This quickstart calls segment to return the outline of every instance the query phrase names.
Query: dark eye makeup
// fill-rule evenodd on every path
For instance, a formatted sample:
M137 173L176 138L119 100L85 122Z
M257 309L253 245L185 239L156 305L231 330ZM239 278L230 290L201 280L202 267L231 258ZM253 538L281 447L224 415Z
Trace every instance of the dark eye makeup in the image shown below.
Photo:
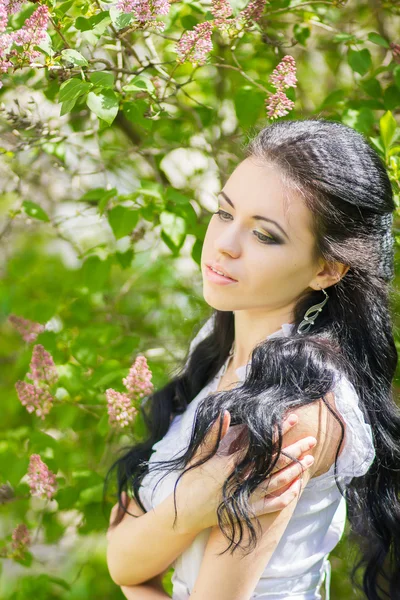
M268 245L271 244L277 244L282 243L282 241L270 235L265 235L259 232L255 231L254 232L261 243ZM231 217L230 213L227 213L227 212L220 209L219 210L213 213L213 214L218 215L218 216L221 221L226 221L230 219L225 218L224 215Z

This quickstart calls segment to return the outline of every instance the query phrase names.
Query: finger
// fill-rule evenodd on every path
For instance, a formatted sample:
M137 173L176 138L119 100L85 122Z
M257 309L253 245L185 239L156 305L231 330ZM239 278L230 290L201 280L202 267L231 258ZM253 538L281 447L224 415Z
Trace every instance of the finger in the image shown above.
M303 471L311 467L314 462L314 457L311 455L307 455L298 463L293 463L286 468L273 475L266 481L259 485L253 492L250 497L252 502L256 502L267 496L269 497L282 494L299 476L302 476Z
M292 463L294 458L298 459L306 452L307 452L317 444L317 439L312 436L308 436L303 438L284 448L281 452L272 472L274 473L287 466ZM273 454L273 460L276 456L276 453Z
M282 423L282 435L283 435L288 431L294 427L298 422L298 418L296 414L292 413L287 416L284 419ZM278 429L277 425L274 426L276 430L273 435L273 442L276 443L278 439L278 433L277 429Z
M279 511L287 506L300 494L301 488L301 480L297 479L290 484L290 487L279 495L274 497L270 496L266 496L251 505L252 510L256 516L260 516L260 515Z

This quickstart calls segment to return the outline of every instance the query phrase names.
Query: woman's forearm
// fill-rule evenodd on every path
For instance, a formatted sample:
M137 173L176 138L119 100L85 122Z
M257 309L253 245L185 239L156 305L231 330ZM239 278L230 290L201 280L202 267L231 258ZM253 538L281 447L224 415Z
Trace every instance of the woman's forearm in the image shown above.
M171 598L164 590L160 589L157 585L149 583L136 586L121 586L121 589L127 600L163 600Z
M154 509L138 517L126 515L121 524L117 525L107 546L107 563L110 575L114 582L120 586L137 586L147 582L166 570L184 550L190 546L198 532L182 532L172 528L175 515L173 493L172 493ZM179 507L177 507L177 526L179 522Z

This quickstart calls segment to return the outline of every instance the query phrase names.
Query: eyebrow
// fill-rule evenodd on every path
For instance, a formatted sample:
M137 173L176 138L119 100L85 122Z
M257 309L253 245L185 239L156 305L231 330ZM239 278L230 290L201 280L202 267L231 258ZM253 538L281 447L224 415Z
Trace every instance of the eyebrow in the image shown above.
M265 217L258 215L254 215L252 218L254 219L267 221L273 223L285 236L288 240L290 239L282 227L275 221L266 217ZM217 195L217 196L222 195L225 200L233 207L231 208L235 208L233 203L224 191L220 191Z

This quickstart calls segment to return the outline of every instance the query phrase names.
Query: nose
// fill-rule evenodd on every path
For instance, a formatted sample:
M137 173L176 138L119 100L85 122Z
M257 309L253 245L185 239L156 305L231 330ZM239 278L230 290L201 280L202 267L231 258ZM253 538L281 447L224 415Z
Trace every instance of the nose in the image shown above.
M218 236L215 242L215 247L216 253L221 255L226 254L230 255L232 257L237 258L240 254L240 242L238 233L233 230L233 228L229 231L227 229Z

